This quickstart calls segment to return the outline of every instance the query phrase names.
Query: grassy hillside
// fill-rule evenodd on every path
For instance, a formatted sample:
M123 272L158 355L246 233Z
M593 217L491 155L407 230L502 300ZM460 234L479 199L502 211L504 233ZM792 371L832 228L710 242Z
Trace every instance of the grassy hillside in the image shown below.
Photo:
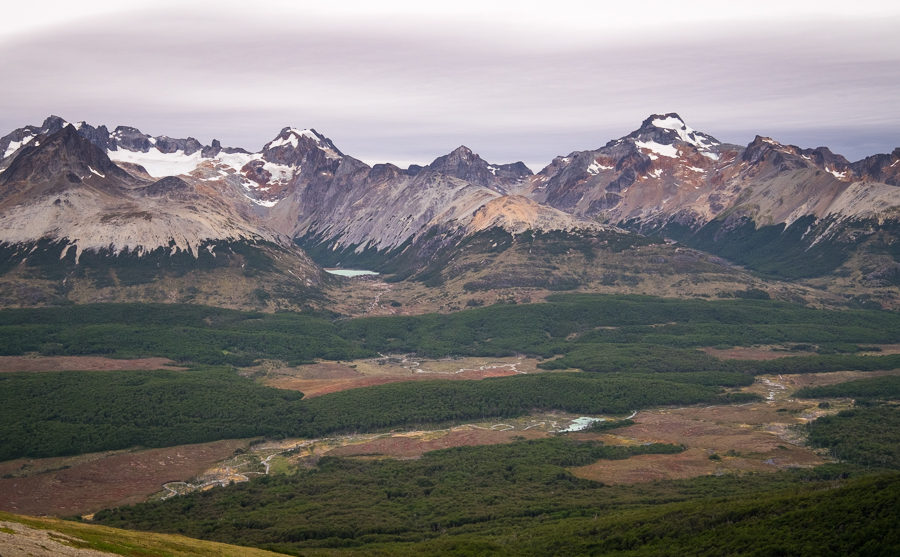
M98 525L80 523L44 517L29 517L0 512L0 554L6 555L11 547L23 547L37 555L43 549L48 554L65 551L71 548L88 549L118 555L138 557L180 557L184 556L235 557L274 557L279 554L255 548L237 546L189 538L183 536L130 531Z

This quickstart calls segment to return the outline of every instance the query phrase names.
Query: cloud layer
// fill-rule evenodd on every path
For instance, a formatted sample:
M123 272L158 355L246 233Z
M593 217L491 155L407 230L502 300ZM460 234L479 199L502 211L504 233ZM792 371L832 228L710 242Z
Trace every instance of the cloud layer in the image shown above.
M804 146L826 145L852 159L900 146L900 33L900 10L878 11L872 2L832 10L778 11L777 21L762 12L717 13L710 2L687 14L650 2L662 12L652 16L638 10L606 13L601 3L561 2L548 7L524 2L515 13L493 4L464 3L459 10L429 12L410 4L387 3L380 11L371 3L333 11L300 3L272 3L263 11L248 11L234 3L191 3L189 8L157 2L126 10L114 8L0 33L0 70L6 84L0 99L0 134L53 113L72 120L137 126L147 133L222 139L224 144L256 149L287 125L318 128L346 152L370 162L426 162L464 143L496 163L520 159L538 168L560 153L597 147L632 130L651 112L678 111L690 125L728 142L747 143L757 133Z

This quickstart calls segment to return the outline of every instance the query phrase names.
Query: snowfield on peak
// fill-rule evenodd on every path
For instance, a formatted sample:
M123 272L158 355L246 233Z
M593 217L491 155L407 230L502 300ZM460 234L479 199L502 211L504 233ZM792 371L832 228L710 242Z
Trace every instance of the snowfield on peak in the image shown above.
M142 166L150 176L157 178L187 174L194 170L203 160L200 150L188 156L180 151L169 153L164 153L153 147L146 153L120 149L106 152L109 158L115 162L120 162L136 164Z

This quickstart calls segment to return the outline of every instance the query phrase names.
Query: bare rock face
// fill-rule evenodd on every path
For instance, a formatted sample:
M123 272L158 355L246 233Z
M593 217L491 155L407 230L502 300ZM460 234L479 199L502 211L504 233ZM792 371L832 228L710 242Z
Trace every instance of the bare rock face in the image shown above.
M460 146L448 154L434 160L426 169L492 189L501 193L506 193L513 186L522 182L533 174L523 162L499 165L490 164L465 146ZM414 173L421 172L421 168Z
M610 229L594 222L580 219L569 214L538 203L526 197L518 195L509 195L493 199L482 206L476 211L467 226L469 232L488 230L492 228L500 228L514 234L520 234L528 230L539 232L556 230L565 231L571 230Z
M896 148L891 154L880 154L868 157L851 165L854 174L860 179L880 182L895 186L900 186L900 148Z
M45 188L65 188L88 180L97 187L113 187L115 181L131 182L132 177L114 164L102 150L79 135L73 126L68 125L59 131L42 136L40 140L31 142L20 150L20 153L0 176L0 185L11 186L0 194L4 198L9 197L15 187L22 194L33 195Z

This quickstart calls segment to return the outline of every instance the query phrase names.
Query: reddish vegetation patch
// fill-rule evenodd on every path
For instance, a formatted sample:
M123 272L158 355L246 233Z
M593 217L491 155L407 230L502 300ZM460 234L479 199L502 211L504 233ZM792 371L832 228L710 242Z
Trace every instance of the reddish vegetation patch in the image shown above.
M813 355L817 353L809 351L792 351L786 350L782 347L763 346L761 347L734 347L726 349L719 349L710 347L706 347L701 350L717 358L724 359L757 360L757 361L770 360L786 357ZM900 344L888 344L884 345L872 345L879 350L863 353L870 355L881 355L900 354Z
M608 484L626 484L669 479L682 479L711 474L721 471L756 471L777 470L777 464L768 464L761 460L754 460L737 457L724 457L719 461L710 460L708 451L696 448L691 448L679 454L671 455L638 455L625 460L602 460L590 465L578 468L574 472L576 476L588 479L598 480Z
M330 363L319 363L288 371L283 375L270 376L263 381L266 385L282 389L301 391L308 398L341 391L390 383L425 380L478 380L491 377L499 377L515 375L515 371L507 367L479 370L472 369L456 373L418 373L402 369L394 373L386 373L382 375L364 375L345 365Z
M786 375L777 376L778 380L783 383L791 390L811 386L824 386L862 379L878 377L888 375L896 375L900 374L900 370L880 370L878 371L847 371Z
M783 349L779 350L774 348L766 347L735 347L727 349L718 349L710 347L701 349L705 352L719 359L728 359L751 360L762 361L794 356L801 356L814 354L813 352L803 351L787 351Z
M793 439L790 427L802 421L796 412L802 411L803 405L757 403L748 405L645 411L635 417L636 424L617 431L615 435L600 435L596 437L608 442L625 443L661 442L686 445L687 451L673 455L642 455L621 461L602 461L572 470L577 476L612 484L683 478L715 473L749 471L773 471L781 468L814 466L824 462L819 456Z
M403 382L425 380L477 380L492 377L515 375L514 371L503 369L481 371L467 371L462 373L449 375L434 375L430 374L403 376L362 376L350 379L320 380L307 380L284 377L266 381L267 385L283 389L298 390L304 393L305 397L309 398L335 392L358 388L397 382Z
M0 356L0 372L34 372L57 371L101 371L124 370L152 370L165 369L182 370L186 368L173 367L174 362L166 358L116 359L92 356Z
M217 442L113 454L99 453L70 458L22 459L0 463L0 474L6 476L0 480L0 510L16 513L40 515L48 514L64 516L85 514L109 507L140 502L161 489L164 483L190 479L220 461L233 455L236 449L248 447L249 442L245 440L226 440Z
M546 437L548 433L536 430L520 431L511 430L501 431L464 426L441 435L414 433L407 435L396 435L357 444L343 446L327 452L331 456L361 456L380 455L399 458L416 458L429 451L464 446L476 446L509 443L517 439L533 439Z

